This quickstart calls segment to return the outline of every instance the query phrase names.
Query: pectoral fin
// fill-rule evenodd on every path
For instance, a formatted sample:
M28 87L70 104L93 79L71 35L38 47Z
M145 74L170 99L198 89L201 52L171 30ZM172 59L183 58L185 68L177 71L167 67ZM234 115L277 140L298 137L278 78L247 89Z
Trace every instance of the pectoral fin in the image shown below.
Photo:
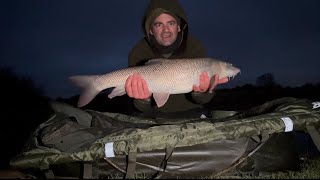
M117 87L116 86L108 96L111 100L112 98L117 96L121 96L125 94L126 94L126 92L124 88Z
M154 98L156 103L158 107L162 107L167 101L170 95L169 93L154 93L153 95L153 99Z

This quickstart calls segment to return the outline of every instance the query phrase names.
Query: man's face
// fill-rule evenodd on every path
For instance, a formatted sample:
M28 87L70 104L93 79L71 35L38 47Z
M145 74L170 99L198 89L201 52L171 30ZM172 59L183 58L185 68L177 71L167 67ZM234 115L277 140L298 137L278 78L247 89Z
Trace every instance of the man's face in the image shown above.
M177 23L176 19L170 15L168 14L163 13L155 19L150 30L150 34L154 36L158 43L163 46L169 46L173 43L174 43L176 39L178 34L180 31L180 27Z

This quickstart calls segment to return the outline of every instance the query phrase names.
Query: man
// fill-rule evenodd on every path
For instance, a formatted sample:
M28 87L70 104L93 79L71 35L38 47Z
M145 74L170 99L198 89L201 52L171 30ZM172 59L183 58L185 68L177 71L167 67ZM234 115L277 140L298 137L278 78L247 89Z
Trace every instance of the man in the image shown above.
M142 25L145 35L132 49L129 54L128 63L130 67L142 65L148 60L158 58L174 59L181 58L195 58L206 57L206 53L202 43L188 33L188 21L185 12L177 0L151 0L146 10ZM202 109L206 103L210 102L214 95L214 93L206 93L210 85L210 80L207 73L204 72L199 76L200 80L200 84L193 87L194 92L187 94L183 94L171 95L165 105L159 108L155 106L145 80L138 74L135 74L128 77L126 84L126 91L129 97L134 98L134 104L137 109L145 113L150 113L156 116L160 114L172 112L177 116L184 114L188 111L196 109ZM228 78L219 80L219 77L215 76L215 84L226 83ZM194 114L196 116L200 117L200 115Z

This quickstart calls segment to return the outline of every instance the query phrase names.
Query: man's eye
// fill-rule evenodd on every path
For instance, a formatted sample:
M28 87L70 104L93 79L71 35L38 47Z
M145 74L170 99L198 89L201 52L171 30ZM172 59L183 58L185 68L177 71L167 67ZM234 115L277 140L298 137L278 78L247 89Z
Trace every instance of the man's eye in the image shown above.
M163 24L158 23L154 24L155 29L156 28L159 28L163 26L161 25Z
M169 22L170 27L171 26L175 25L175 22Z

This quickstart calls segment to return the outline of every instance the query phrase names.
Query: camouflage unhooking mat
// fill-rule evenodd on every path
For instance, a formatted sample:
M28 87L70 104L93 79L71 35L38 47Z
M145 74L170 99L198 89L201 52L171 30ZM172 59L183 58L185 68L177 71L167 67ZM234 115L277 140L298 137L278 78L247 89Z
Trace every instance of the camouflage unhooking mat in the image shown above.
M308 133L319 150L320 103L304 99L288 98L280 98L242 112L226 112L219 115L219 111L212 111L215 118L169 119L151 119L107 112L100 112L89 110L82 110L62 103L54 102L51 105L55 113L50 119L38 126L21 152L10 163L12 167L31 172L38 172L46 178L145 178L164 178L217 177L224 174L258 173L264 171L279 171L299 168L299 156L296 151L294 132Z

